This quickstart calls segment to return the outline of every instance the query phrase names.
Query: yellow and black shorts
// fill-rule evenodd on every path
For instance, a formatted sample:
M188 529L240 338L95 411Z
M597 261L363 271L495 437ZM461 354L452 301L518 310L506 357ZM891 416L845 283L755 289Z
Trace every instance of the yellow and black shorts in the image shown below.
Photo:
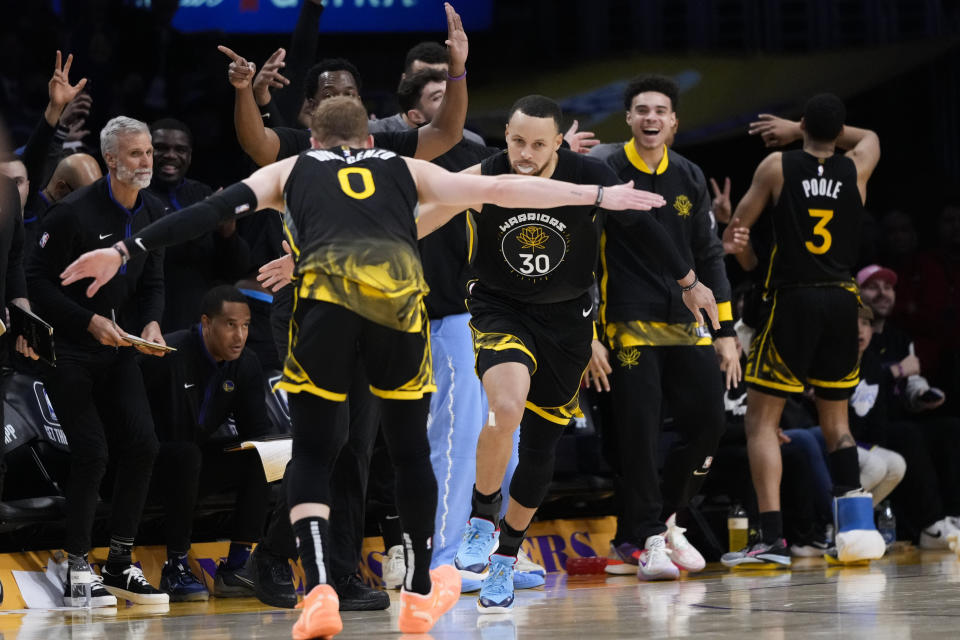
M282 378L276 386L290 393L307 392L332 401L346 401L356 361L362 359L372 394L385 399L418 399L435 390L431 358L429 321L423 308L423 319L418 332L404 332L385 327L337 304L309 299L297 299L291 321L289 347Z
M745 382L762 392L780 396L800 392L808 385L813 387L818 396L828 400L848 399L859 382L858 318L859 298L855 292L838 286L806 286L780 289L774 292L772 302L752 343L745 373Z
M531 383L525 407L548 421L561 425L567 425L573 417L581 416L578 397L582 377L592 354L593 325L590 315L592 300L588 293L577 299L553 304L526 304L487 292L476 284L467 302L476 358L476 370L480 379L493 366L506 362L516 362L526 365L531 375Z

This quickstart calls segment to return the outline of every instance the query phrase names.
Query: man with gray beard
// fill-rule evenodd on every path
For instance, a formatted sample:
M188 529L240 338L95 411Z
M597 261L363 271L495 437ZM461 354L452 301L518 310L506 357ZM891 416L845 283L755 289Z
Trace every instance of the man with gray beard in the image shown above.
M70 480L66 493L66 537L64 546L69 556L64 605L84 606L83 583L92 580L92 606L116 606L118 597L142 604L167 604L168 595L153 588L130 558L158 446L141 372L127 333L163 345L160 324L164 301L162 251L149 252L125 262L118 277L89 299L82 284L61 288L59 277L64 268L83 253L126 239L163 215L163 203L145 190L151 182L153 163L151 136L146 124L121 115L109 121L100 134L102 154L108 169L106 176L58 201L44 217L39 239L28 261L27 278L36 312L55 327L57 367L47 367L41 374L71 448ZM100 484L108 462L108 438L117 473L112 495L104 498L111 505L109 554L100 576L93 575L87 561ZM145 354L161 356L163 351L137 346Z

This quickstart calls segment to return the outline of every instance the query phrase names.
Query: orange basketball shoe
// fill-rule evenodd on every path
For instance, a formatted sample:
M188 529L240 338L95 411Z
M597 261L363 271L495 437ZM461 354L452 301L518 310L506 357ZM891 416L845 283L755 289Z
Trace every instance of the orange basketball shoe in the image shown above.
M321 584L312 589L304 599L297 607L302 609L302 613L292 629L292 640L329 639L342 631L343 626L339 612L339 599L331 585Z
M461 577L456 568L451 565L443 565L430 572L432 583L432 588L430 594L422 595L401 590L400 598L399 628L402 633L426 633L432 628L437 620L456 603L460 595Z

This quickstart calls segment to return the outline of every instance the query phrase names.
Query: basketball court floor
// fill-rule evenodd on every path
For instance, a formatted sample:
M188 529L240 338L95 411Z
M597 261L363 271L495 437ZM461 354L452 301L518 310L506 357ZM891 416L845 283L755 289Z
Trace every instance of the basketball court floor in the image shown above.
M465 595L428 635L403 637L408 639L467 640L662 638L693 636L712 639L865 638L876 640L911 638L960 638L960 558L949 552L913 552L901 553L864 567L829 567L821 559L799 559L790 571L728 571L717 564L691 579L665 583L640 583L632 576L569 576L552 573L543 589L519 592L516 610L508 616L480 616L475 609L476 595ZM205 640L228 639L286 639L299 612L269 608L252 599L213 600L203 603L177 603L158 611L142 605L87 612L27 610L0 614L2 640L70 640L187 638ZM343 613L344 631L336 638L357 639L401 637L396 630L397 599L395 593L390 611Z

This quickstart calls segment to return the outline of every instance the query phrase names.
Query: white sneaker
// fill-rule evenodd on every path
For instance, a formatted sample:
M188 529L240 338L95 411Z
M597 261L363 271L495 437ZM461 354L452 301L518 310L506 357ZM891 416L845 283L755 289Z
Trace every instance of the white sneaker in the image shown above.
M686 529L676 525L676 514L672 514L667 520L666 545L670 559L679 569L691 572L699 572L705 568L705 560L700 553L684 536Z
M883 538L877 530L860 529L836 533L836 541L837 559L842 563L849 563L882 558L886 550L886 544Z
M642 580L676 580L679 576L679 570L677 566L671 559L666 546L666 540L664 535L654 535L647 538L645 545L639 556L637 577Z
M921 549L932 550L949 550L948 536L959 530L952 525L951 518L947 517L936 522L922 531L920 536L919 545Z
M404 549L402 545L395 545L390 548L385 555L385 562L383 563L382 576L385 589L396 589L402 587L406 572Z
M536 574L545 577L546 571L544 567L532 561L529 556L523 548L520 548L514 569L515 573L525 573Z

